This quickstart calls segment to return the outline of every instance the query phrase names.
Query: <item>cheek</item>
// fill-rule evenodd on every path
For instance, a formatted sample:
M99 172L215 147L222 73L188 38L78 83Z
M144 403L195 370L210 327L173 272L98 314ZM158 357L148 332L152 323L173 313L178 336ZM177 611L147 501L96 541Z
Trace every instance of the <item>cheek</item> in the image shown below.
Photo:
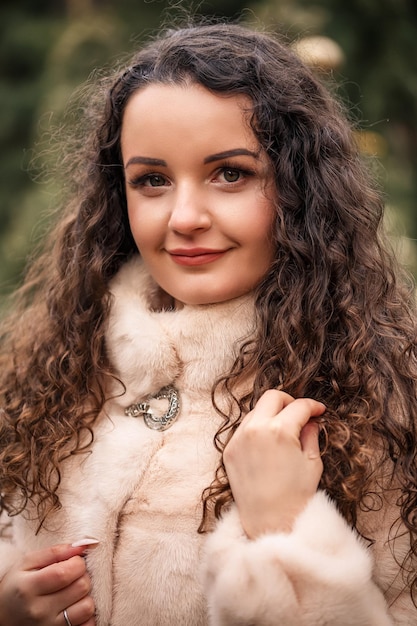
M152 218L152 212L148 217L143 210L140 210L136 207L132 207L128 202L128 219L131 232L138 248L145 249L147 244L151 245L155 238L157 233L157 227L154 220Z
M266 257L273 256L273 252L275 249L275 238L276 216L275 208L272 203L264 199L264 203L258 204L258 210L256 214L248 224L246 229L248 239L252 238L253 240L254 246L259 248L262 257Z
M136 244L138 248L140 244L140 237L142 230L140 224L136 218L136 214L134 217L131 213L128 212L129 225L131 233Z

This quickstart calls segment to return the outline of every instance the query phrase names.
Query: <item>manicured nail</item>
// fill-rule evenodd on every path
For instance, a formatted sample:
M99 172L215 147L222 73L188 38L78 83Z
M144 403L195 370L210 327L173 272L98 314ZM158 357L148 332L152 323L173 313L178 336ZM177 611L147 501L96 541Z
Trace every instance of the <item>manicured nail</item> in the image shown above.
M77 541L71 544L73 548L74 547L84 547L92 548L99 544L100 543L97 539L89 537L90 538L84 538Z

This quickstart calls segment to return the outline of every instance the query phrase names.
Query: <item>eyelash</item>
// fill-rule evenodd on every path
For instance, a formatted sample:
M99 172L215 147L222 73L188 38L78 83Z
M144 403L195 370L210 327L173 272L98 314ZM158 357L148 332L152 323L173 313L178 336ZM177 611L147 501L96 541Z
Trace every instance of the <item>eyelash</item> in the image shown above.
M236 181L229 182L224 180L225 184L232 186L237 185L242 182L241 177L248 178L255 175L255 171L247 168L240 167L230 163L225 163L217 169L214 178L217 178L219 174L223 174L227 171L240 174L240 178ZM150 172L145 174L138 176L128 180L129 185L134 188L138 188L147 186L148 187L157 189L159 185L153 186L145 184L153 178L160 178L165 181L170 180L163 174L155 172ZM162 187L165 185L160 185Z
M134 188L142 187L147 186L146 183L148 181L152 178L160 178L166 181L168 179L165 175L157 173L146 173L148 174L141 175L128 180L129 185ZM153 188L150 184L149 187ZM155 188L159 187L157 185Z

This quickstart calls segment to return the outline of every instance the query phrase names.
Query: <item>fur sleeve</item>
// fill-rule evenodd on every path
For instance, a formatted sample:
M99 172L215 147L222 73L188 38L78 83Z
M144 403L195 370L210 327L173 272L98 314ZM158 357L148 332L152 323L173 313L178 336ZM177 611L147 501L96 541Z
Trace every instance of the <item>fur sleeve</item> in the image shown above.
M211 626L278 626L323 626L327 623L336 626L393 626L383 596L372 579L372 560L367 550L359 538L348 526L324 492L318 492L297 519L290 534L267 534L251 541L243 533L236 508L232 508L223 518L208 539L203 560L203 580L208 601Z

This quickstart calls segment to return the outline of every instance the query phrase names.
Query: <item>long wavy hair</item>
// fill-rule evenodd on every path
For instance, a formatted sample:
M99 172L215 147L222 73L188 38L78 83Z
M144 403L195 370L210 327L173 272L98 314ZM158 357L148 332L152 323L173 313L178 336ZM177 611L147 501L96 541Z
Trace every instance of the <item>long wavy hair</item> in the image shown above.
M218 392L229 394L239 408L239 417L232 421L227 414L214 442L221 453L243 415L252 408L263 391L274 386L296 396L311 396L324 402L328 408L322 430L324 471L321 485L333 497L345 518L355 527L359 510L369 507L369 497L380 489L378 474L384 474L387 488L395 476L399 515L410 536L410 550L402 568L408 572L410 588L416 589L416 576L410 564L417 552L416 327L411 286L397 266L382 233L383 198L359 155L350 123L342 106L314 74L276 37L232 23L194 25L165 31L132 57L128 64L89 89L78 143L65 159L72 194L43 254L29 271L11 315L3 324L0 369L0 477L1 507L13 515L34 503L41 527L49 513L60 506L58 490L62 460L71 455L87 453L93 440L93 425L106 399L106 381L113 373L105 351L104 333L110 304L108 283L123 263L137 251L128 224L120 143L123 113L131 95L149 84L195 82L220 95L246 94L254 105L250 125L270 160L276 183L276 258L256 292L257 335L243 346L232 370L213 390L213 402ZM222 460L215 478L203 495L203 528L212 508L217 517L232 498ZM236 390L248 373L253 377L253 390L241 398Z

